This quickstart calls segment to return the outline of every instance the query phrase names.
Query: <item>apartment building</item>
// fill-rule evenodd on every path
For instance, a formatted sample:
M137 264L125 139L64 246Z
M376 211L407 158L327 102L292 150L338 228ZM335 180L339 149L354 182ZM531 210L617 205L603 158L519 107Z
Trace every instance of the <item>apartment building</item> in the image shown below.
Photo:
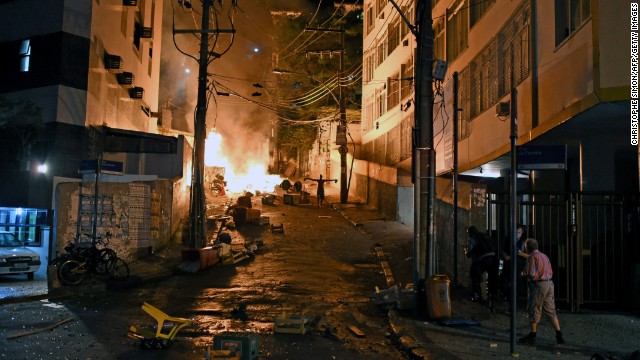
M3 177L2 192L8 190L14 194L4 194L5 205L51 208L53 177L77 178L80 160L96 157L101 148L93 139L98 135L88 129L98 127L145 133L156 133L157 114L161 42L162 2L153 0L29 1L4 1L0 3L0 20L3 26L0 35L1 67L0 97L12 103L28 100L40 114L39 118L23 117L22 121L35 121L37 136L24 143L28 150L16 174Z
M44 260L58 251L69 241L80 241L80 233L99 234L111 232L114 237L113 247L124 257L141 255L169 241L179 222L188 212L188 184L180 178L189 166L191 149L183 137L158 135L158 102L163 2L156 0L102 0L70 1L0 0L0 79L1 119L3 119L2 164L5 168L0 181L0 227L37 240ZM95 169L99 159L105 160L98 183Z
M436 151L436 198L443 204L450 203L453 162L457 157L461 194L458 206L463 208L465 222L485 230L500 243L508 232L509 217L508 200L512 118L517 126L518 222L524 223L530 235L536 237L556 262L558 297L572 307L598 303L619 304L629 295L639 296L639 289L628 286L640 279L636 258L640 250L633 240L638 236L638 147L631 144L629 58L628 41L629 35L628 13L628 4L622 1L574 0L545 1L525 0L433 0L434 58L446 61L447 70L443 81L434 80L434 147ZM410 178L415 101L413 95L416 40L389 0L372 0L364 3L364 34L362 120L363 159L393 174L382 180L370 172L360 171L361 181L396 188L396 219L413 224L413 196ZM452 258L452 232L450 205L438 206L435 223L441 270L451 272L462 263ZM417 1L395 1L413 23ZM453 153L454 95L458 93L457 154ZM516 105L511 107L512 89L516 90ZM457 89L453 85L454 72L460 81Z

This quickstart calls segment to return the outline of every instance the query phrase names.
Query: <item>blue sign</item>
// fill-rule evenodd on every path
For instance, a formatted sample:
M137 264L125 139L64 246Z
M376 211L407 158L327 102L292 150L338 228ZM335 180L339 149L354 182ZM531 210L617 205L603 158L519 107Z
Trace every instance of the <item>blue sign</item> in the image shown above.
M556 169L566 169L567 158L566 151L566 145L545 145L539 146L523 145L517 147L517 170L533 170Z
M102 160L101 165L100 172L106 174L123 175L123 162L114 161L108 160ZM95 173L97 160L81 160L80 164L79 173L83 174L86 173Z

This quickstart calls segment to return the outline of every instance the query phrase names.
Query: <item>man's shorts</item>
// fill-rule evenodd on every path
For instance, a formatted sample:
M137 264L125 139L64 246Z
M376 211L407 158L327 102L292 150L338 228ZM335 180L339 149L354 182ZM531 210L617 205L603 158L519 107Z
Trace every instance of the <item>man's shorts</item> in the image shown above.
M556 315L554 288L553 281L549 280L547 281L539 282L535 283L531 286L531 290L529 296L527 310L530 322L539 323L543 313L551 317L555 317Z

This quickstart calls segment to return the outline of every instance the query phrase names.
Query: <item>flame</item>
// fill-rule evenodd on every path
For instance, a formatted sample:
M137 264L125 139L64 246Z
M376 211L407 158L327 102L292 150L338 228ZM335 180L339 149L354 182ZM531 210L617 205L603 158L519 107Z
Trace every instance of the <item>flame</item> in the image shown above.
M226 190L232 192L243 192L244 190L254 192L257 190L263 192L273 192L275 186L281 183L282 179L279 175L269 175L267 172L267 156L262 159L245 159L243 166L245 170L243 172L236 164L232 164L229 160L223 153L223 137L213 129L205 141L205 166L216 166L225 168L225 180L227 184Z

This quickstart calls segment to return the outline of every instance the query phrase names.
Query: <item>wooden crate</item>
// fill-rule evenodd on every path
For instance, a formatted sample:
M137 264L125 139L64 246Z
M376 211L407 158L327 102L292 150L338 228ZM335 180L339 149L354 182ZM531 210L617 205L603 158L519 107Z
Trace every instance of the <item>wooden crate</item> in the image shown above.
M274 319L274 333L301 334L306 334L310 329L310 325L308 324L308 320L305 316L297 314L291 314L283 313Z

